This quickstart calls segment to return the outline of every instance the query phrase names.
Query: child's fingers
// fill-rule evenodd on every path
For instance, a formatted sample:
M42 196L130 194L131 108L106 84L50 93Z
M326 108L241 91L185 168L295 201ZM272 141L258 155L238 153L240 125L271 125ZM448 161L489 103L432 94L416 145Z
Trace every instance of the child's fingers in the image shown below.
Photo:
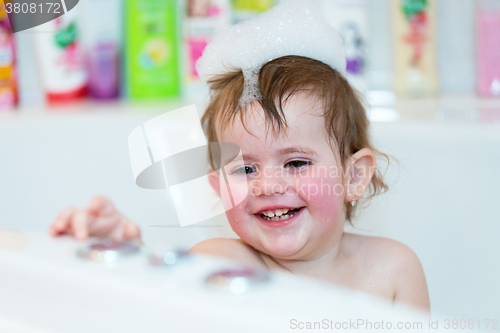
M138 226L127 220L124 225L123 236L123 240L128 240L139 239L141 236L140 230Z
M91 236L104 237L108 237L117 240L130 240L140 238L140 229L126 218L117 212L111 201L101 196L95 196L91 201L88 209L67 208L60 212L56 219L49 228L49 233L54 236L67 233L71 233L75 239L82 240Z
M53 236L57 236L65 233L68 232L71 226L71 221L72 217L77 210L76 208L71 207L65 209L60 212L56 218L56 219L49 228L49 233Z
M91 199L89 207L89 211L95 215L97 216L100 215L108 215L113 213L116 212L115 208L111 201L106 198L102 196L96 196Z
M89 226L89 236L105 237L112 232L112 230L116 228L121 222L122 218L119 214L115 214L110 216L102 216L94 217L92 221Z
M71 227L74 238L81 240L86 239L89 235L89 226L91 218L90 213L86 210L77 210L74 214L71 220Z

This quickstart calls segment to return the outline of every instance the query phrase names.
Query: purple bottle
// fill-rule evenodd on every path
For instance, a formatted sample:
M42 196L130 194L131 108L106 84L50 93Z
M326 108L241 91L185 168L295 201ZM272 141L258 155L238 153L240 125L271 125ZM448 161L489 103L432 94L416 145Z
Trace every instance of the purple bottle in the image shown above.
M86 52L88 80L88 93L92 98L102 100L119 98L120 94L121 77L120 72L122 36L122 0L87 0L79 3L83 10L83 29L82 34Z
M89 52L88 59L89 89L89 94L92 98L99 99L115 99L119 97L119 84L120 80L119 73L120 70L118 49L116 45L113 41L103 41L95 44Z

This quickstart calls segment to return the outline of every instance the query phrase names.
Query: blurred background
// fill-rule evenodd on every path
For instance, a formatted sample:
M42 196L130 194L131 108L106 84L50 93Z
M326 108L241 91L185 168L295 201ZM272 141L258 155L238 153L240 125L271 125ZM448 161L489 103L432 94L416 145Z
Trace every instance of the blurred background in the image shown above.
M6 13L1 14L0 73L0 112L30 112L62 107L69 111L80 110L88 102L114 102L124 103L155 101L174 103L179 100L200 101L206 97L206 87L198 80L195 65L205 46L216 32L268 9L276 4L277 0L90 0L82 0L76 7L51 22L12 34ZM498 121L500 90L500 0L317 0L322 2L326 18L340 33L344 41L349 79L366 97L371 106L370 118L376 122L412 117L461 117L487 121ZM11 8L20 12L30 10L26 7ZM459 114L449 115L446 111L459 110Z

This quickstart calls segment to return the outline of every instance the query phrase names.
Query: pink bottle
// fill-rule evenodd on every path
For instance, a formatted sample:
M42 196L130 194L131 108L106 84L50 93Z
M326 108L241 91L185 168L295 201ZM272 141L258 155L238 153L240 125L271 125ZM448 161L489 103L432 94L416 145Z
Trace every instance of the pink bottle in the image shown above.
M487 6L483 6L478 10L477 21L478 58L478 88L480 96L491 96L500 97L500 8L492 8Z

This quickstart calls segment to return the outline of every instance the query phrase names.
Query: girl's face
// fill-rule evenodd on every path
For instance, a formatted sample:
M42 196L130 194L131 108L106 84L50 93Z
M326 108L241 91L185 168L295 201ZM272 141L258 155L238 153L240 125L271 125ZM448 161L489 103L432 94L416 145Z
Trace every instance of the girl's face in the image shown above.
M260 251L277 258L288 259L312 258L323 255L342 234L345 217L345 186L343 182L342 170L338 154L333 152L328 142L324 119L321 108L314 98L299 93L289 98L284 108L288 127L276 136L270 131L266 133L263 109L259 106L254 106L247 114L245 122L246 130L237 116L234 121L225 131L217 131L219 141L235 143L242 149L239 157L224 167L233 198L245 198L225 213L232 228L247 244ZM223 194L222 198L226 207L231 207L228 195ZM225 186L223 177L219 177L220 190Z

